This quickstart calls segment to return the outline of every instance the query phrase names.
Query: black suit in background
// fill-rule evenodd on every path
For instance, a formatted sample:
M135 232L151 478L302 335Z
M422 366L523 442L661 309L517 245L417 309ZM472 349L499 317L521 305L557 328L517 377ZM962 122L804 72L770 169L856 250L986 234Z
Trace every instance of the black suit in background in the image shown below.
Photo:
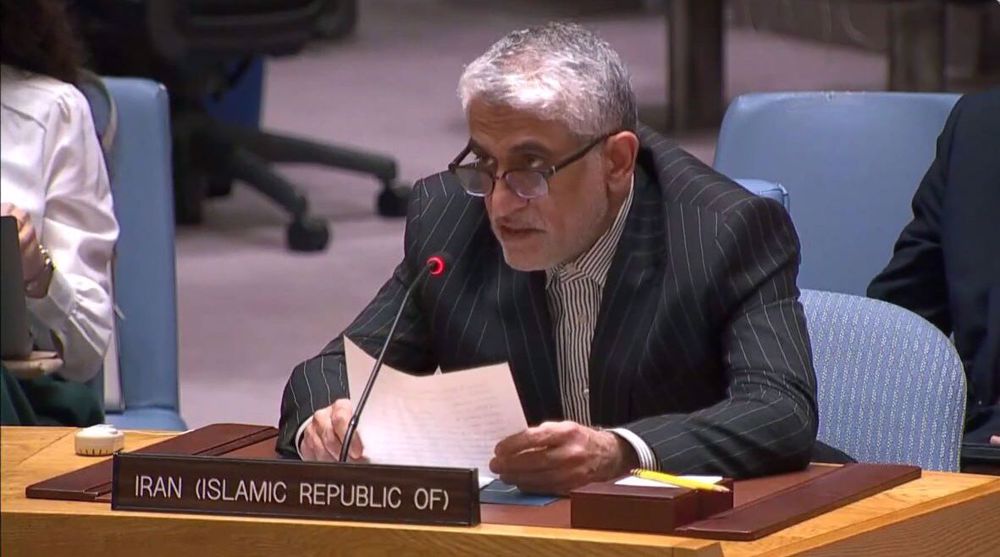
M1000 391L1000 230L1000 88L962 97L955 106L938 140L936 157L918 188L912 203L914 218L902 231L889 264L868 287L868 295L909 309L929 320L946 334L953 334L956 347L963 361L968 379L967 440L986 443L989 432L1000 433L1000 413L997 408Z
M628 427L651 446L663 470L680 473L699 472L744 477L801 468L809 461L817 430L816 380L796 279L799 262L799 242L786 211L776 202L755 196L665 139L642 128L633 203L606 282L590 355L589 376L590 406L593 425ZM418 373L454 370L508 361L529 424L563 419L552 327L546 306L543 272L518 272L509 267L490 228L483 201L467 195L449 173L442 173L417 182L410 206L404 244L405 258L374 300L344 332L370 354L378 351L405 289L428 256L444 250L454 260L446 276L420 286L405 311L385 361L392 366ZM294 436L298 426L315 411L348 394L342 338L336 338L319 355L295 367L286 387L281 408L279 450L295 455Z

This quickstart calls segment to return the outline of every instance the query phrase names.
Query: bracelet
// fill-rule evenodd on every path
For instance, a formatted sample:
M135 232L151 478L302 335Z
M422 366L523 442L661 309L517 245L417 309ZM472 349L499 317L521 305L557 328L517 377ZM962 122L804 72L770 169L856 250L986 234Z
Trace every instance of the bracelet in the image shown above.
M47 270L50 274L55 271L55 266L50 253L43 245L39 244L39 250L43 259L43 268L31 279L25 282L25 289L26 293L35 297L42 297L46 292L38 292L39 283L39 279L43 277Z

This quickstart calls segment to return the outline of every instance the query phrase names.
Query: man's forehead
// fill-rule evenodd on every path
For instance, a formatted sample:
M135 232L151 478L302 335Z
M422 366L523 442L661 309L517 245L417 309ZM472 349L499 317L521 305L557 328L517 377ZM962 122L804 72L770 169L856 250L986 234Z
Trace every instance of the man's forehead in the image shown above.
M489 152L494 150L511 151L549 151L560 148L561 144L571 139L568 128L560 122L541 118L537 115L510 107L481 104L470 104L469 116L470 145L476 150Z
M554 150L554 146L549 142L543 140L531 135L521 137L516 135L509 138L505 138L500 142L486 140L485 145L477 141L475 137L470 138L470 146L475 152L483 154L493 154L494 149L513 154L521 153L549 154Z

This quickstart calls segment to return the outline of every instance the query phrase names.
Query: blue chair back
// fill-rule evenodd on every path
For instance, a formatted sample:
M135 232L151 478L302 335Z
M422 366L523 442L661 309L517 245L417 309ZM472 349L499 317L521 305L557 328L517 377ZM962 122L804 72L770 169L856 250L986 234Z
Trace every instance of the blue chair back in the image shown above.
M802 290L801 300L805 310L818 381L819 439L846 452L860 462L901 463L916 465L929 470L958 471L966 401L964 367L950 340L929 322L905 309L881 301L838 293Z
M768 180L783 185L795 199L791 214L803 246L799 283L801 287L863 295L870 280L888 263L896 237L911 217L910 203L915 190L934 157L935 142L958 96L953 94L801 92L740 95L727 109L716 149L715 168L727 176Z
M775 200L782 204L786 210L789 210L789 195L786 189L780 184L758 179L735 179L736 182L752 193L759 196Z
M120 228L115 264L115 299L120 312L117 322L120 379L125 409L121 414L108 413L108 421L127 428L186 429L179 415L178 363L172 165L168 95L164 86L148 80L131 78L104 78L105 83L113 98L118 114L117 130L108 161L110 169L115 210Z

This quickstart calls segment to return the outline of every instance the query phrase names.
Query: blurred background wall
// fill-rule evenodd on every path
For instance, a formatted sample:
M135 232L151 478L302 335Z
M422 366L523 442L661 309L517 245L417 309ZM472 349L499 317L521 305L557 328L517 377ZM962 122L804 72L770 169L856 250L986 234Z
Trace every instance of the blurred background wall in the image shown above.
M237 184L230 195L206 200L203 224L178 228L177 260L178 264L181 411L191 427L222 421L275 424L283 385L294 364L315 354L342 330L375 293L401 257L403 221L376 216L373 209L377 185L370 177L291 163L278 168L310 198L314 214L331 222L333 237L327 250L306 255L285 250L285 215L259 195ZM467 141L467 131L455 89L462 67L507 32L553 19L573 19L593 28L619 51L631 70L643 120L663 128L668 97L666 2L651 0L506 0L359 0L355 18L334 21L300 54L265 61L260 112L263 127L324 142L351 145L388 154L397 160L403 182L441 171ZM887 70L884 6L823 0L730 0L725 13L724 100L749 92L792 90L885 90ZM948 87L962 90L996 83L997 3L948 8ZM710 164L718 131L710 126L673 136L682 146Z

